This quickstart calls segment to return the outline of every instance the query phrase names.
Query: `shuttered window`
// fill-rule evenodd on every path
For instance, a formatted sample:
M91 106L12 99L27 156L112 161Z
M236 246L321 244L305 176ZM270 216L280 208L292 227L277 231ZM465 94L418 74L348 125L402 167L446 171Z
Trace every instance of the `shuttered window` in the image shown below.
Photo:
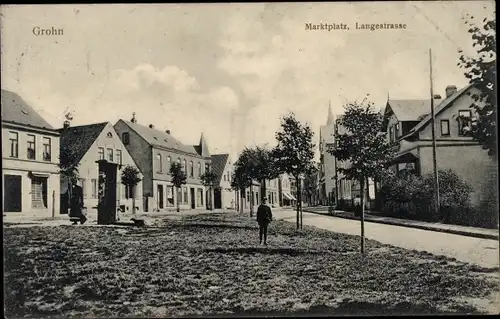
M47 208L47 178L39 177L32 177L31 182L32 207L35 208Z

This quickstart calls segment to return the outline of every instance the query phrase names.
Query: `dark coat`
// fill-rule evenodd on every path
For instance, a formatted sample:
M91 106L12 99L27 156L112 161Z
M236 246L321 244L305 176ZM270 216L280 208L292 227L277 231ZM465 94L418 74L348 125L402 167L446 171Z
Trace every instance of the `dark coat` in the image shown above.
M83 188L77 185L73 185L71 189L70 208L70 216L78 216L82 215L82 208L84 207L83 196Z
M272 221L272 214L271 209L269 206L262 204L258 206L257 213L257 222L260 224L267 224Z

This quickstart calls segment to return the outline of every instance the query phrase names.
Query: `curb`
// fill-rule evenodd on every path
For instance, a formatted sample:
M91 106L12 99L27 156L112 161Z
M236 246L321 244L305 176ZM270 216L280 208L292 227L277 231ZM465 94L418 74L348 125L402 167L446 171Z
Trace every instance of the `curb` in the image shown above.
M499 235L476 233L468 231L457 230L451 229L446 229L420 225L404 224L396 222L377 220L365 217L365 222L384 224L403 227L413 228L418 229L452 234L484 239L499 240ZM333 215L327 213L317 212L309 210L304 209L303 211L305 212L323 215L352 220L360 220L356 217L345 216Z

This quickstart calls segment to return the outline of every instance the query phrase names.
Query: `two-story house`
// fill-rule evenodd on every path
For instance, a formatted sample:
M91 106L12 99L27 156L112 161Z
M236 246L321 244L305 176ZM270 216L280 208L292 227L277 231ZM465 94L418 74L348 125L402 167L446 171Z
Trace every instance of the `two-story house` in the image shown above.
M471 106L476 103L470 95L480 92L475 86L469 85L459 90L454 85L446 86L446 95L443 101L439 96L435 96L435 128L437 168L440 170L451 169L472 186L474 191L471 197L471 202L476 204L482 201L484 194L488 194L491 187L496 188L497 164L494 158L488 155L478 142L474 141L470 134L472 127L477 120L477 114ZM432 117L430 113L430 100L410 101L391 100L387 102L382 130L387 133L387 139L391 142L398 143L399 149L394 159L393 169L397 172L404 170L413 170L417 175L433 173L432 129Z
M235 209L237 204L236 192L231 188L231 184L233 169L233 165L229 154L211 154L212 162L212 168L217 178L214 187L214 209Z
M59 211L59 194L60 190L59 167L59 133L44 119L23 99L18 94L2 89L1 95L2 139L3 211L7 218L16 216L27 217L50 217Z
M135 190L129 189L121 183L121 170L125 167L129 165L139 169L118 136L112 124L108 122L77 126L70 126L69 121L66 121L63 128L58 130L61 137L60 145L61 153L65 151L75 155L71 158L78 164L78 171L79 175L78 184L82 187L83 191L84 203L89 214L97 214L98 194L98 165L95 161L102 160L118 164L118 168L116 186L117 207L122 206L126 212L132 212L132 199L135 195L135 204L139 211L142 207L142 181L136 185ZM69 182L61 178L61 214L68 214L68 208L64 206L68 199L66 193L68 190ZM142 178L141 172L138 177Z
M145 212L175 209L178 200L180 209L199 209L204 208L212 201L213 195L203 186L200 176L206 171L211 169L211 159L207 144L202 133L199 145L186 145L175 139L169 130L162 131L157 129L152 125L146 126L138 124L134 114L132 121L119 120L114 127L132 158L143 174L143 203ZM170 172L170 167L173 162L179 163L187 176L186 184L175 190Z

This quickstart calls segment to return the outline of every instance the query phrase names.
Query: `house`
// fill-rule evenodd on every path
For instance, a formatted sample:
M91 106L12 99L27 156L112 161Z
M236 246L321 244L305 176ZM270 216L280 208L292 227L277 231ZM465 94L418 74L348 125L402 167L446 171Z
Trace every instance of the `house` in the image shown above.
M14 92L2 90L1 95L2 138L3 212L9 217L50 217L59 211L59 194L60 190L59 163L59 144L60 140L59 133L44 119L22 98Z
M213 197L209 190L205 189L200 178L204 172L211 169L211 159L207 143L202 133L199 145L186 145L175 139L169 130L162 131L157 129L152 125L145 126L138 123L134 113L132 121L119 120L114 127L126 148L144 176L143 181L143 208L145 212L170 210L176 208L178 200L180 209L202 209L209 205ZM171 164L175 162L179 163L187 176L186 184L176 190L173 185L170 170Z
M291 193L291 187L290 178L288 174L284 173L279 176L278 180L278 184L279 194L278 193L279 201L279 207L293 206L295 205L297 200Z
M475 189L471 197L471 202L475 204L480 203L489 189L497 187L496 181L497 163L478 142L474 141L470 133L472 127L477 120L477 114L471 106L475 103L470 95L481 92L471 84L459 90L453 85L448 85L445 90L446 94L444 100L438 96L434 96L435 112L436 152L437 166L439 170L451 169ZM387 133L387 138L389 142L397 143L399 148L394 160L392 168L395 172L410 170L419 175L433 173L432 128L432 117L430 113L430 100L389 100L386 105L382 130Z
M83 191L84 203L89 214L97 214L98 194L98 186L99 168L96 161L101 160L118 164L118 168L116 184L116 191L117 207L122 207L125 212L132 212L132 197L135 196L135 205L140 209L142 206L142 181L135 186L135 191L126 187L121 182L121 170L125 167L129 165L139 169L120 139L112 124L107 122L78 126L70 126L69 121L65 121L64 127L58 130L61 136L60 149L61 153L66 152L73 154L72 159L74 163L78 163L78 184L82 187ZM63 204L67 202L66 191L68 193L69 181L61 178L61 214L68 214L68 208Z
M233 167L229 154L212 154L211 157L212 165L212 169L215 174L217 178L214 187L214 209L236 209L236 193L231 187L231 181L232 177Z

